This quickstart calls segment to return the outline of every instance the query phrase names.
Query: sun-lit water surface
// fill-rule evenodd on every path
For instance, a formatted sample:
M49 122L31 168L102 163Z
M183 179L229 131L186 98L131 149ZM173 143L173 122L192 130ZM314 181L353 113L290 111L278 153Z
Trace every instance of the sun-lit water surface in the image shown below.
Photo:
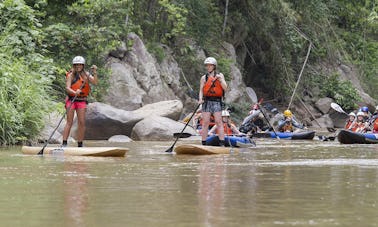
M228 155L194 156L164 153L174 141L158 142L136 142L120 144L111 144L102 141L86 142L86 146L125 146L131 148L124 158L74 157L43 157L22 155L19 147L4 148L0 149L0 219L3 226L309 226L371 226L378 225L377 205L378 191L378 145L341 145L336 142L306 141L290 141L270 139L257 140L257 147Z

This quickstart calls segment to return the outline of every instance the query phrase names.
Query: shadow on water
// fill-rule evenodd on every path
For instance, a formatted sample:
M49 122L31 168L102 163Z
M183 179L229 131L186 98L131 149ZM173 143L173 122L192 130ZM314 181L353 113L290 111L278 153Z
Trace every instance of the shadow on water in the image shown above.
M12 226L27 223L31 226L51 225L60 226L211 226L270 226L274 225L293 226L368 226L372 223L378 223L376 212L378 193L378 145L341 145L335 141L301 141L258 139L256 148L245 150L240 153L198 156L169 154L164 151L172 145L172 141L156 142L133 142L113 145L103 141L89 141L86 146L124 146L131 149L123 158L75 157L43 157L22 155L19 147L0 149L0 196L3 200L0 206L0 217L4 226ZM177 143L194 143L189 140L181 140Z

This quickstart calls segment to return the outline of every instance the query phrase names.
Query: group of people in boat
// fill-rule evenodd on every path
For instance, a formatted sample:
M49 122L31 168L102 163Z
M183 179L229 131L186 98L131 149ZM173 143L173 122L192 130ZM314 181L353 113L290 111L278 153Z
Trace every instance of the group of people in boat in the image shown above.
M348 114L349 118L347 120L344 128L348 130L350 130L354 132L364 133L369 132L378 133L378 105L372 115L369 111L369 108L366 106L362 106L364 107L359 108L356 114L354 111L353 111Z

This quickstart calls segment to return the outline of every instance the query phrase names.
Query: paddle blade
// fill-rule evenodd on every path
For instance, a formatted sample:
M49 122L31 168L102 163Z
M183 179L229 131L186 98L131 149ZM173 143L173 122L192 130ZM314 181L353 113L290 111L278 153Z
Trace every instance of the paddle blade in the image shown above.
M337 112L346 114L346 113L342 108L341 106L336 103L331 103L331 108L337 111Z
M172 135L176 138L187 138L192 136L192 134L183 132L184 133L175 133Z
M165 152L170 153L173 151L173 147L175 146L171 146L170 148L165 151Z
M250 87L246 87L246 90L247 94L253 103L257 103L258 99L257 100L257 96L254 90Z

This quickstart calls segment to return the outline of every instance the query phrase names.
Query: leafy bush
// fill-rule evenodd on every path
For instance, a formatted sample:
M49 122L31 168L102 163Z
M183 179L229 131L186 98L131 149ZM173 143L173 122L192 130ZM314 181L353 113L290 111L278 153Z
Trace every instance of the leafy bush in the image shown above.
M358 107L356 103L361 100L361 98L358 94L356 89L355 89L350 81L340 81L339 76L337 73L335 73L331 75L327 79L323 80L321 87L321 91L323 95L332 98L341 106L346 110L350 110L354 109Z
M0 55L0 87L2 88L0 91L0 144L13 144L21 140L31 139L36 136L44 125L43 118L48 112L51 105L49 96L46 91L49 89L48 85L52 79L44 76L38 72L32 70L23 59L10 58L5 52Z
M56 70L52 65L52 61L37 53L42 36L39 28L40 24L34 15L34 11L21 1L12 1L8 0L0 3L0 44L0 107L0 144L13 144L19 141L35 137L44 125L43 118L46 114L50 106L51 96L46 92L50 89L51 75Z

